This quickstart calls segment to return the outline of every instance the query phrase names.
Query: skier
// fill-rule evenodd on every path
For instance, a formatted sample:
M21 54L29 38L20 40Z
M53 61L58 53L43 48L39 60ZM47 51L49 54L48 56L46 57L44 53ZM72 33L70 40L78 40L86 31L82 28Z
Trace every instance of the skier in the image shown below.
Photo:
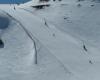
M45 24L48 28L48 25L46 21L45 20Z
M87 52L88 51L85 45L83 45L83 49Z
M88 63L93 64L91 60L88 61L90 62Z

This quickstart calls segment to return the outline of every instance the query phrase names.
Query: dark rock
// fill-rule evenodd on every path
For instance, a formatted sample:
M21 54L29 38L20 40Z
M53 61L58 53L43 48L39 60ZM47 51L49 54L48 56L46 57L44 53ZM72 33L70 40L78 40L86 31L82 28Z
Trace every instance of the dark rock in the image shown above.
M0 48L4 48L4 43L0 38Z

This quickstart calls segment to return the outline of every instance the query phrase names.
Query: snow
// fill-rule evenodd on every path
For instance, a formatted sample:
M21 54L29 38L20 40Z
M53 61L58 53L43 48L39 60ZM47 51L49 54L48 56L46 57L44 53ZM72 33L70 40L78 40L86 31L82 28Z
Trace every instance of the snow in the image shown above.
M0 49L0 79L3 80L28 80L26 79L32 80L34 79L39 80L52 79L61 80L66 80L67 76L70 76L69 73L70 75L69 71L65 71L65 68L63 68L62 64L51 54L49 50L44 47L43 46L38 40L36 40L38 51L38 65L35 65L34 62L34 47L33 42L26 33L22 27L22 25L14 19L9 16L4 12L0 11L0 13L2 13L6 15L4 19L9 19L10 23L9 22L8 28L3 31L2 37L1 37L5 44L5 47L2 49ZM34 39L36 39L35 37ZM13 11L14 13L14 10Z
M98 23L99 19L100 18L96 15L99 15L100 9L99 11L100 4L86 1L87 2L83 2L77 3L78 2L71 3L51 4L51 7L43 9L44 10L37 10L37 11L33 9L32 11L31 9L29 10L35 14L35 15L40 17L44 19L48 22L53 24L53 25L59 29L64 33L64 32L71 35L75 38L79 39L81 41L81 45L79 42L79 44L76 44L81 46L78 47L81 47L83 43L86 45L89 51L84 53L86 54L85 56L83 51L82 53L82 49L77 48L76 50L76 45L75 46L73 49L74 44L73 46L69 41L67 44L68 39L71 41L71 40L75 40L74 39L67 38L67 40L64 36L63 38L60 37L62 36L58 37L62 39L58 39L59 40L63 39L67 41L63 42L65 41L60 41L64 43L61 43L61 45L59 41L59 43L61 48L58 48L57 43L56 45L55 43L55 47L50 47L50 49L53 48L52 52L57 51L58 51L54 53L56 54L57 53L57 55L60 59L65 65L70 66L69 68L71 68L70 70L74 71L74 74L81 78L81 80L98 80L99 78L98 73L99 75L99 68L97 68L97 64L99 67L99 56L100 58L99 51L99 29L100 31ZM84 62L87 59L92 60L95 65L91 66L92 65L84 64L88 61ZM79 4L83 5L80 7L76 6ZM68 19L65 22L64 18ZM64 46L65 42L67 45L68 46ZM70 53L66 55L65 52L66 52ZM96 5L93 7L91 7L91 5ZM59 51L60 52L60 54L60 56L58 53ZM71 59L69 60L68 61L68 57ZM66 51L63 49L67 49ZM61 54L61 53L65 53L64 54ZM50 43L49 46L51 46ZM81 55L82 57L79 56ZM56 46L57 48L55 48ZM75 52L74 50L75 48ZM77 50L78 52L76 52ZM75 54L77 53L77 55ZM67 57L67 55L69 56ZM74 55L74 59L73 57ZM76 55L76 59L75 57ZM82 62L81 60L82 58ZM71 50L73 51L70 51ZM71 54L72 53L72 56ZM84 58L86 59L83 59Z
M50 2L46 3L52 5L50 6L40 10L35 9L30 6L36 5L38 4L33 4L31 0L30 2L18 6L18 5L0 5L0 37L4 43L4 48L0 48L0 79L3 80L55 80L98 80L100 79L99 75L100 73L99 68L100 64L99 43L99 38L100 40L99 33L100 35L99 28L99 11L100 13L99 7L100 7L98 3L96 3L88 1L84 1L78 2L73 0L69 0L67 1L65 0L61 2ZM36 50L38 51L37 52L37 64L34 63ZM35 48L35 44L33 43L36 43L36 49ZM96 6L91 6L91 5L95 5ZM78 5L81 4L81 6ZM46 4L44 3L41 4Z
M98 42L99 43L100 43L99 40L100 39L99 34L99 17L96 15L99 15L99 4L97 3L85 1L81 1L83 2L76 2L70 3L72 2L68 3L70 2L66 3L64 2L63 4L63 2L59 4L51 4L51 7L47 8L43 9L45 10L40 10L34 11L36 10L32 11L31 9L31 12L35 12L33 13L39 16L40 18L40 15L43 19L44 18L51 23L55 25L56 25L56 27L63 31L79 38L81 38L81 39L86 41L86 43L88 39L88 43L93 43L94 46L97 46L97 44L99 48ZM78 4L81 4L81 7L78 7ZM95 6L90 6L93 5ZM80 27L81 26L83 27ZM88 31L89 30L91 31Z

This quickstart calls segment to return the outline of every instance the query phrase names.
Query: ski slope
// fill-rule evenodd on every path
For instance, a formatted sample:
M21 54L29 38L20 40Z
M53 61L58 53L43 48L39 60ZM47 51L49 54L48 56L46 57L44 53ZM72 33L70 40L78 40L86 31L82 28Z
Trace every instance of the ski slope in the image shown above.
M41 10L36 11L36 10L30 7L24 8L20 7L16 5L16 9L14 9L13 5L0 5L0 21L4 20L7 24L6 23L7 28L6 28L0 29L1 37L1 38L4 42L5 45L4 48L0 49L0 77L1 80L52 80L98 80L100 79L99 75L100 73L99 69L100 63L100 58L99 49L92 44L85 41L87 39L88 40L87 35L88 37L87 33L88 31L85 32L85 36L76 35L78 34L84 29L79 27L75 28L72 26L73 24L74 19L79 25L85 25L81 23L78 23L79 20L81 20L80 17L76 17L78 16L82 16L83 15L78 15L77 12L73 15L70 14L71 18L72 16L72 21L68 20L68 23L63 23L62 16L64 15L59 16L59 13L63 12L61 10L68 8L67 10L69 10L73 8L73 4L72 4L68 2L69 7L66 7L67 4L64 4L64 2L62 3L52 4L52 6L48 8ZM38 57L37 58L38 64L34 64L34 53L35 55L34 40L37 46ZM5 28L5 23L0 23L1 27L4 26ZM83 45L86 45L87 51L84 50ZM53 9L55 13L50 14ZM62 9L61 5L62 5L66 6ZM89 19L94 17L92 17L90 15ZM88 21L87 17L86 19L83 19ZM89 30L90 29L85 27L85 28ZM65 26L69 26L70 27L65 27ZM84 41L83 38L86 38ZM65 13L61 13L63 14L65 15ZM77 3L74 4L77 5ZM86 4L87 5L91 3ZM98 21L99 17L97 20ZM79 29L78 31L76 30Z
M27 79L31 80L35 79L38 80L42 80L47 79L49 80L49 77L51 77L51 79L55 79L60 80L63 78L63 80L64 80L68 77L66 76L70 76L68 71L66 71L62 64L51 54L49 50L44 47L43 46L38 40L36 40L38 51L38 65L35 65L34 62L34 53L35 53L33 41L30 38L22 27L21 23L20 23L10 16L5 12L4 11L0 11L1 14L0 19L1 20L2 18L2 20L6 18L7 19L9 19L9 23L7 28L5 30L5 27L3 32L2 30L2 34L1 37L4 42L5 46L3 49L0 49L0 79L3 80L27 80ZM4 25L2 22L0 25ZM56 77L57 76L59 77Z

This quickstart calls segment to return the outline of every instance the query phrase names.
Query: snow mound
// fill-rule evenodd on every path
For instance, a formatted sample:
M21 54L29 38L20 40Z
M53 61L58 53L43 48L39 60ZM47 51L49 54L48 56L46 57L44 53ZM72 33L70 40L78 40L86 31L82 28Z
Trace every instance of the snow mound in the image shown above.
M10 17L7 16L9 15L7 15L1 11L0 12L0 48L4 48L4 43L2 39L1 38L2 35L6 28L7 29L8 28L10 21Z

